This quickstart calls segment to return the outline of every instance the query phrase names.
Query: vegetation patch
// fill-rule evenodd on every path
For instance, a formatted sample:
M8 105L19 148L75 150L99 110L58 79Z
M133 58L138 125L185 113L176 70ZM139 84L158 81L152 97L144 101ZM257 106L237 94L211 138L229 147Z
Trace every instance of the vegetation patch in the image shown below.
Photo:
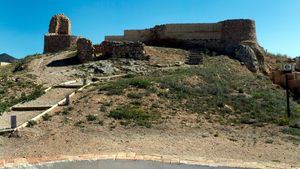
M100 86L100 89L125 91L123 90L129 87L144 88L149 92L155 93L159 96L172 101L172 106L184 108L195 113L201 114L209 117L212 122L219 122L223 124L228 124L233 123L238 124L244 122L251 122L251 124L272 123L279 125L288 125L290 119L287 118L286 111L285 92L281 89L276 88L268 78L262 75L252 73L240 65L240 63L225 56L211 57L205 58L203 67L180 68L175 70L161 71L154 72L151 75L118 80L108 84L106 87ZM300 117L300 106L292 100L291 105L291 109L293 113L293 118ZM197 77L206 82L193 86L186 82L186 77ZM137 98L141 97L138 93L129 93L127 96L131 98ZM159 84L158 88L153 86L152 83Z
M126 121L121 123L125 124L126 122L127 124L131 121L135 123L136 125L140 126L144 126L148 128L152 126L151 125L150 121L152 117L151 115L144 111L141 107L135 106L121 106L123 107L119 107L114 110L110 112L108 116L115 119L121 120L125 120Z
M97 120L97 116L95 115L90 114L86 116L87 121L96 121Z
M102 85L98 86L99 91L104 91L109 95L120 95L124 93L124 89L131 87L133 87L145 89L151 86L151 81L148 79L140 77L135 77L131 78L122 79L114 81L113 81L109 83Z
M32 120L28 121L26 128L27 127L32 127L36 125L38 123L36 121Z

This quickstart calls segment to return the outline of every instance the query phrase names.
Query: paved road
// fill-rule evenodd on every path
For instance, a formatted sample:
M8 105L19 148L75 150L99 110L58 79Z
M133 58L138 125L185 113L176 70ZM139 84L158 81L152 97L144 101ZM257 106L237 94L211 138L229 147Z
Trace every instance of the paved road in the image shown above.
M29 167L18 167L18 169L237 169L239 168L223 167L215 167L203 166L176 164L168 164L150 161L140 161L120 160L100 160L96 161L79 161L65 162L61 162L53 164L49 164L37 165ZM4 168L7 169L13 169L11 168Z

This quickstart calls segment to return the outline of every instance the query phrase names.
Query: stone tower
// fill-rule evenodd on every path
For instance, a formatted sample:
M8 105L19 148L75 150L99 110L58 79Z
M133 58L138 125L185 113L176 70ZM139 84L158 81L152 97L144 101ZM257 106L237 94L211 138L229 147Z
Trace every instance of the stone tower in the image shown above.
M71 24L70 19L63 14L57 14L52 17L49 26L48 32L44 37L44 53L51 53L69 49L71 48L75 48L77 43L78 37L76 36L71 35Z
M51 19L49 26L49 33L58 34L62 34L71 35L71 24L70 19L63 14L56 14L58 15L54 15Z

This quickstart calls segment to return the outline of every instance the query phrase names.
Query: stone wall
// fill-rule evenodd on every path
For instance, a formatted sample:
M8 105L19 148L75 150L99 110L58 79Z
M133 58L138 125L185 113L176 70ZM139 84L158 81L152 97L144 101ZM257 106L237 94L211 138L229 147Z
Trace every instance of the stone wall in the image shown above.
M223 24L222 25L222 29L221 38L224 43L229 44L238 44L242 42L243 41L250 41L257 42L256 33L255 21L247 19L241 19L239 20L227 20L219 23Z
M207 23L185 24L168 24L156 26L154 28L141 30L124 30L124 36L106 36L104 40L111 41L139 41L150 45L175 47L179 46L195 48L195 46L199 47L203 47L211 49L218 49L223 51L226 46L234 44L237 45L243 41L252 41L256 42L256 36L255 21L247 19L239 19L235 20L228 20L216 23Z
M243 55L243 59L248 58L246 61L253 60L253 63L249 63L249 65L256 65L256 59L259 65L255 69L261 68L264 63L264 53L260 46L257 44L255 21L248 19L236 19L234 20L227 20L216 23L178 24L173 24L159 25L149 29L139 30L124 30L124 36L107 36L104 38L108 41L125 41L142 42L147 45L180 48L191 50L198 49L212 50L221 54L226 54L238 58L242 56L235 56L240 52L236 52L241 45L248 46L252 49L247 52L248 56ZM253 54L254 51L255 57Z
M295 72L291 73L287 73L287 77L289 86L289 90L290 89L294 92L299 95L300 93L300 72ZM270 76L272 77L270 77L273 82L274 83L279 85L283 87L286 87L285 80L285 73L279 70L275 71L273 71Z
M145 53L144 47L146 46L143 43L139 42L120 42L112 41L114 42L107 41L103 41L100 46L96 47L99 49L96 49L102 52L103 57L110 58L129 58L136 59L145 60L149 59L149 55L148 57Z
M66 35L48 34L44 36L44 53L50 53L57 52L68 49L77 47L76 46L76 45L78 38L77 36L67 35Z
M77 57L79 61L83 63L89 61L91 61L95 59L95 49L91 41L85 38L79 38L77 42Z

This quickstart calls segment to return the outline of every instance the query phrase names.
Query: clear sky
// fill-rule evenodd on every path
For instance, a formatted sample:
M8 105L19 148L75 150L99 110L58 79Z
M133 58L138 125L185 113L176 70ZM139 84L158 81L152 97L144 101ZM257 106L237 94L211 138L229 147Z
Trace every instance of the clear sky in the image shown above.
M80 35L90 39L95 43L99 43L103 40L105 35L123 34L123 29L139 29L151 27L158 24L171 23L190 23L205 22L210 23L228 19L247 18L256 20L258 42L270 52L277 53L287 54L292 57L300 55L300 0L0 0L0 53L7 53L19 58L36 53L42 53L43 49L43 36L48 30L49 22L53 14L63 13L71 19L72 25L72 33L75 35Z

